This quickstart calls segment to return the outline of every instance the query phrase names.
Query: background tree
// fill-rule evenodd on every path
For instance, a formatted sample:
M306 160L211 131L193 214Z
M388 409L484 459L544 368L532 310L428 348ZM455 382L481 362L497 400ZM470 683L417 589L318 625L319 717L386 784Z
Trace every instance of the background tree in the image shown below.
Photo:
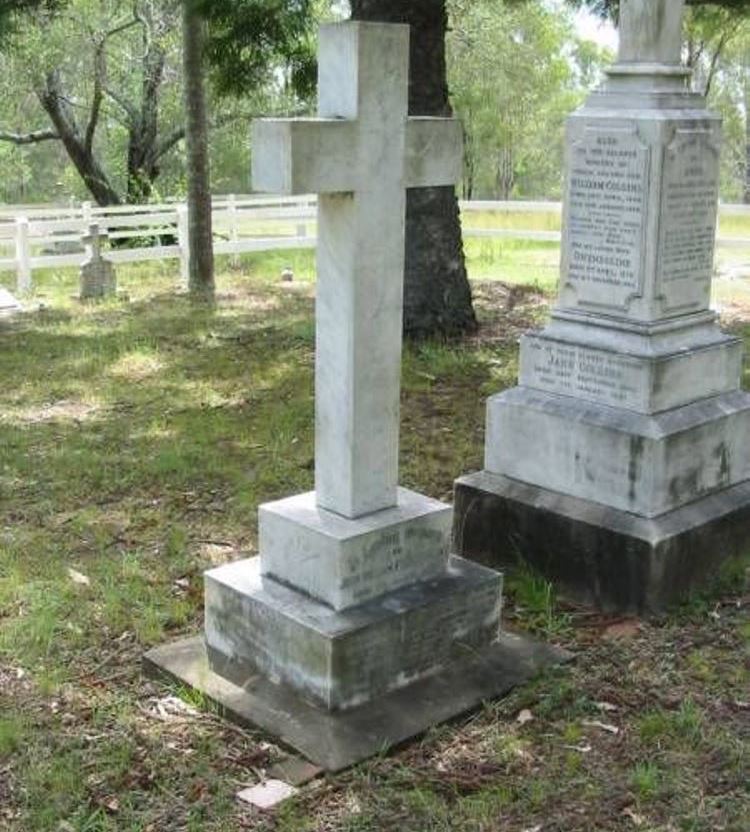
M203 66L207 37L207 24L192 0L183 0L183 63L186 146L189 270L189 292L193 298L213 302L215 288L212 219L212 202L208 144L208 120Z
M464 124L466 140L464 196L507 200L516 197L554 198L560 196L564 119L596 82L609 59L608 53L590 42L579 41L570 15L534 2L507 4L489 0L450 0L451 31L448 36L449 75L454 105Z
M457 199L453 188L427 188L409 191L407 198L405 291L404 298L404 332L414 338L455 336L475 330L477 326L465 264ZM401 0L351 0L352 18L359 20L406 23L411 26L409 110L413 116L452 116L448 93L445 43L448 19L445 0L416 0L406 3Z

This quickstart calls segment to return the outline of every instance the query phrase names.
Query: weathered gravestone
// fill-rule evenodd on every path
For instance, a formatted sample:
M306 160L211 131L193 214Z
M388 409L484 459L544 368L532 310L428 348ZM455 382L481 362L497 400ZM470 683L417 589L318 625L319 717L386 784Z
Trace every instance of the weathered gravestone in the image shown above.
M398 486L399 413L406 187L454 184L461 176L461 128L451 119L407 118L409 40L406 26L354 22L322 27L320 39L320 119L259 121L253 135L254 187L280 193L319 193L318 243L315 491L262 506L259 513L259 558L232 563L206 573L205 647L212 672L195 670L195 644L152 654L150 662L212 695L236 716L271 730L328 769L339 769L457 714L506 689L558 654L517 641L499 640L502 577L498 573L450 555L451 508Z
M102 248L109 238L107 232L101 230L98 224L94 223L90 225L88 233L81 238L87 249L87 258L82 265L80 271L80 299L84 300L105 298L116 294L116 278L114 265L102 255Z
M716 572L723 559L750 549L750 396L740 392L742 344L721 332L709 306L714 253L719 176L720 119L706 110L704 98L689 91L689 72L680 65L683 0L622 0L620 57L605 83L569 121L562 263L559 300L547 330L523 338L519 387L489 400L484 472L457 482L455 525L460 553L492 565L522 556L579 597L615 609L652 610L682 596Z

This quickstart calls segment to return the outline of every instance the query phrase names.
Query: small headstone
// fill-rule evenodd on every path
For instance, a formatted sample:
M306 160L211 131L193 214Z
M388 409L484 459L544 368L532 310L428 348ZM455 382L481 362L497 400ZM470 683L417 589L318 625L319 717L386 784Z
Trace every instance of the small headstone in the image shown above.
M108 234L100 229L98 224L92 223L87 234L81 239L89 253L80 270L80 300L100 299L112 296L116 293L116 277L113 263L102 255L102 246L108 239Z
M0 287L0 318L6 317L10 317L21 311L21 305L9 291L3 287Z

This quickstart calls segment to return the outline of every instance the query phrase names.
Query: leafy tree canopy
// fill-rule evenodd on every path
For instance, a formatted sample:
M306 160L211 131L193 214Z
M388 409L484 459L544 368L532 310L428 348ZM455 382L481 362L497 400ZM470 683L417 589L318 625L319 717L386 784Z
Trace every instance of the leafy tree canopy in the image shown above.
M45 10L52 13L59 4L59 0L3 0L0 3L0 37L6 34L13 29L16 16L20 13Z
M316 72L314 37L320 3L315 0L190 0L209 25L209 38L207 46L207 58L213 68L214 79L218 94L238 96L245 95L267 79L270 68L284 65L286 69L283 84L304 97L309 96L315 88Z

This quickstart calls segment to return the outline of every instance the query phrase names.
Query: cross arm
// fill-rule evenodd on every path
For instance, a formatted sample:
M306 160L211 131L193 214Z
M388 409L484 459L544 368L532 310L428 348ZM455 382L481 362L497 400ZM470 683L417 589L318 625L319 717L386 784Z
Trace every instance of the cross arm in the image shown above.
M405 177L407 187L411 188L455 185L461 181L463 174L463 132L461 124L457 119L424 117L412 117L407 120Z
M339 119L260 119L253 122L252 143L252 180L254 190L287 195L344 192L356 189L356 126L355 122Z

